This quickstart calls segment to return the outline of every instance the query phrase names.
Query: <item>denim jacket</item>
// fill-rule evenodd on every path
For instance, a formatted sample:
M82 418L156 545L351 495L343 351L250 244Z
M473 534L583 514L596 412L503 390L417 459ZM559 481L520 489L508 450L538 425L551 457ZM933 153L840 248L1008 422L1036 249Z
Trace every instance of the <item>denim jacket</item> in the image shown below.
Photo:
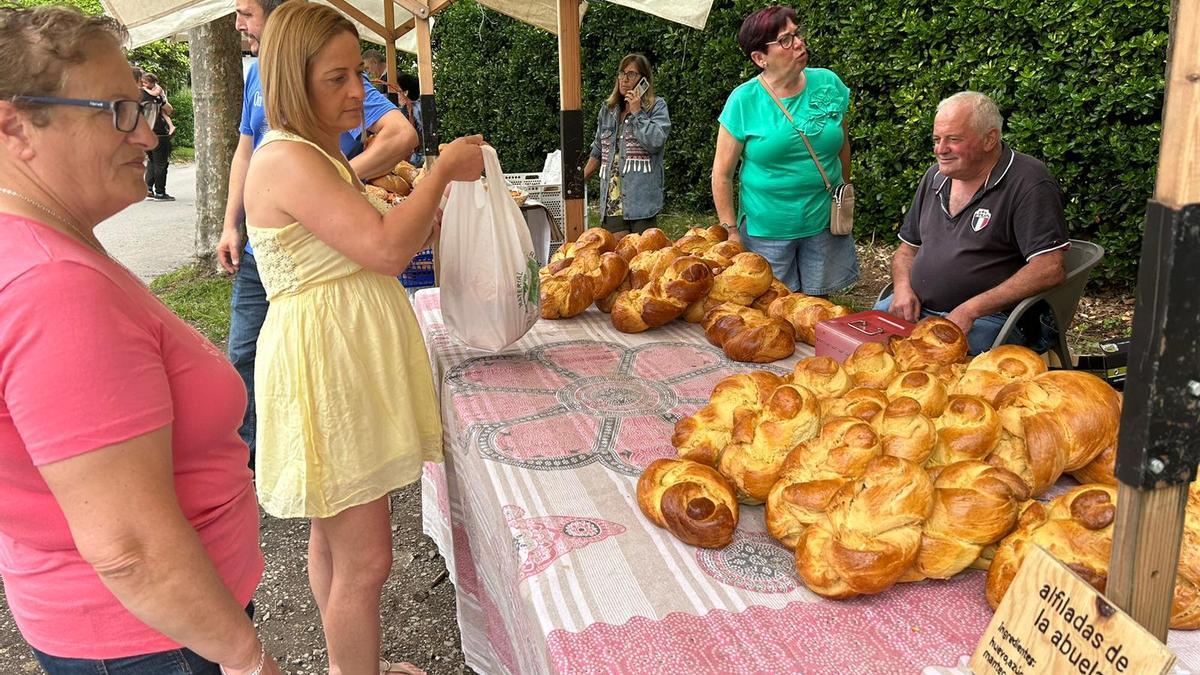
M620 168L622 209L625 219L630 220L654 217L661 211L664 197L663 184L663 152L671 124L666 103L663 98L657 97L650 109L627 116L623 128L624 144ZM597 131L590 155L600 161L600 214L606 213L610 166L614 150L614 140L621 108L602 105L598 114Z

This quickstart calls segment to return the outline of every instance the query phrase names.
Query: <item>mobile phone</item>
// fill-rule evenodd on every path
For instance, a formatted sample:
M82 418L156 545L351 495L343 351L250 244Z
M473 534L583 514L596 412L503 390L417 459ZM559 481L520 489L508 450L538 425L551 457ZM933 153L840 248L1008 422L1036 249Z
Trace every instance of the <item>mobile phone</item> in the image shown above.
M644 96L649 87L648 81L643 77L635 87L633 91L640 98Z

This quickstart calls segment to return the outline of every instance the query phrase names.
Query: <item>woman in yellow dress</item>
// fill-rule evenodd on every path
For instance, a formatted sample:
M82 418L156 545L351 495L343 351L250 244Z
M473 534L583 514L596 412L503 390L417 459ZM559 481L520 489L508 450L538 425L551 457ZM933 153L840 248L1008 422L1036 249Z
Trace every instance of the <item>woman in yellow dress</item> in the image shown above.
M427 352L407 296L396 278L416 253L438 238L435 211L449 181L477 179L482 171L481 137L461 138L448 145L433 170L404 202L382 215L383 204L371 204L339 149L338 134L362 124L363 85L359 73L359 40L354 25L328 6L287 2L273 13L263 36L260 68L270 131L252 157L245 188L247 227L271 305L258 342L255 389L258 413L256 477L260 503L271 516L311 518L308 575L321 615L332 673L355 675L378 672L380 592L393 562L387 493L419 479L423 461L441 459L442 433Z

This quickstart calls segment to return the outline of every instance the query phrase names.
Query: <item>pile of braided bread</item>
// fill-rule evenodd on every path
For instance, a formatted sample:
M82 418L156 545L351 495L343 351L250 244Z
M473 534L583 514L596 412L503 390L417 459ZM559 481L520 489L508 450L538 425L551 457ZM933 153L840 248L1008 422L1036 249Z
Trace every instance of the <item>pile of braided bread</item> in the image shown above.
M774 276L767 260L730 240L724 227L694 228L674 243L657 227L617 240L603 228L588 229L577 240L560 248L540 272L542 318L559 319L577 316L593 304L610 315L614 327L625 333L639 333L680 319L702 326L709 340L735 361L765 363L792 356L797 339L813 345L816 322L853 312L826 300L792 292Z
M1032 544L1039 544L1102 590L1106 579L1116 495L1113 469L1121 403L1120 395L1101 379L1080 371L1048 371L1039 355L1023 347L1006 344L967 361L965 336L951 321L935 317L921 321L909 337L862 345L842 364L823 356L804 359L785 377L762 371L730 376L716 384L708 404L677 423L672 440L679 459L660 459L648 466L638 483L637 498L644 515L687 544L718 548L731 542L740 504L765 504L766 527L773 537L795 552L796 573L815 594L838 599L882 592L896 583L948 578L971 566L988 569L987 600L996 607ZM1200 628L1200 487L1190 493L1171 627ZM1066 472L1083 484L1046 503L1036 501Z

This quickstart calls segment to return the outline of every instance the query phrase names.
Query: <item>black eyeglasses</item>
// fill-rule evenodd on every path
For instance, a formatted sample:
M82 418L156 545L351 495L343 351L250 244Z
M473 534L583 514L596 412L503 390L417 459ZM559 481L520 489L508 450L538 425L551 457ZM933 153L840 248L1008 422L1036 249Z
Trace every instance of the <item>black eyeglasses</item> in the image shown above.
M794 31L796 32L783 34L776 40L765 43L767 45L778 44L785 49L791 49L796 44L797 40L800 46L806 44L805 37L798 31Z
M153 127L159 113L160 105L157 101L143 101L123 100L109 101L41 96L14 96L12 102L42 105L64 105L85 107L102 110L111 110L113 117L114 128L123 133L130 133L136 129L139 117L145 119L148 126Z
M642 77L641 73L633 70L625 71L618 74L622 79L628 81L632 81Z

